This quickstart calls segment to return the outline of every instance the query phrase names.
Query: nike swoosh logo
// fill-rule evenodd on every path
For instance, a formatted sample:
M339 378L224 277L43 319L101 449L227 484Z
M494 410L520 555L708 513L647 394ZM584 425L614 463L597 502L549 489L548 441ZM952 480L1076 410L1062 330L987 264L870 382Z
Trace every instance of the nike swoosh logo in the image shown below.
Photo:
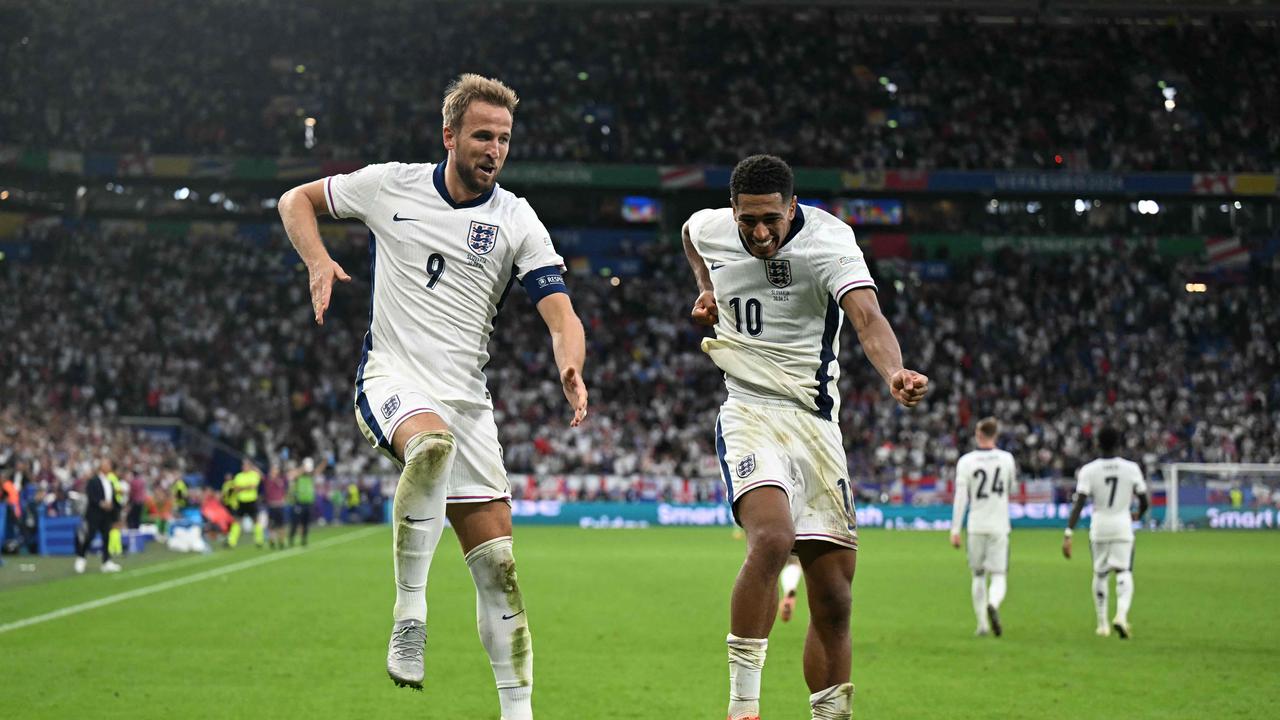
M410 221L419 221L415 218L399 217L398 212L393 215L393 221L397 222Z
M515 614L509 615L503 615L502 618L504 620L509 620L514 618L525 612L525 609L523 609Z
M404 516L405 521L413 523L426 522L430 520L434 519L434 517L430 517L419 519L415 519L408 515Z
M710 270L714 271L715 270L720 268L724 266L724 263L717 262L713 262L710 266Z

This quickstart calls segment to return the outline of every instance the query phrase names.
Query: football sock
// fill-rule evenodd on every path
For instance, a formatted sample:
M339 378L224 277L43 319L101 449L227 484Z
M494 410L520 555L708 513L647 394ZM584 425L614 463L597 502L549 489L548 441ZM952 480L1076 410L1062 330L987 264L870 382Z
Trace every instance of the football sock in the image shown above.
M1095 574L1093 581L1092 587L1098 623L1099 627L1107 625L1108 591L1108 574Z
M1134 581L1131 571L1124 571L1116 574L1116 583L1117 605L1116 618L1127 621L1127 617L1132 601L1134 590Z
M735 720L759 716L759 701L762 669L765 662L768 638L755 639L741 638L729 633L727 639L730 674L730 698L728 710L728 720Z
M471 550L465 557L476 587L477 624L482 644L489 656L498 692L502 719L507 720L532 720L531 700L533 656L527 614L518 582L512 548L512 538L504 536L482 543Z
M842 683L809 695L813 720L850 720L852 716L852 703L855 689L852 683Z
M1007 588L1006 573L992 573L991 578L989 591L988 604L998 610L1006 594Z
M255 522L253 530L254 532L255 544L259 546L259 547L263 545L265 540L265 523Z
M977 618L979 628L988 628L987 611L987 595L986 580L985 576L975 574L972 578L971 585L972 602L974 611Z
M396 583L396 598L393 614L396 621L414 619L426 623L426 580L432 557L443 531L446 505L447 482L455 454L455 437L448 431L418 433L406 443L404 466L393 501L394 519L394 571Z
M242 530L240 522L236 521L231 526L228 536L228 546L232 548L237 546Z
M783 595L789 595L795 592L797 588L802 575L802 569L800 565L788 562L781 571L780 578L781 586Z
M123 554L123 548L121 530L113 527L109 532L108 537L108 551L111 556L117 557Z

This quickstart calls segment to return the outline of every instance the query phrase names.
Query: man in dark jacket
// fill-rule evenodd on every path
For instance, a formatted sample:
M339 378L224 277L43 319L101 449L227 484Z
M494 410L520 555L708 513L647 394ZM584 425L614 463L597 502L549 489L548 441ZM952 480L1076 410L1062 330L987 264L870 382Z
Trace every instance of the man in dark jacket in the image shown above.
M82 574L86 566L85 556L95 534L100 535L102 546L102 562L101 571L106 572L117 572L121 570L120 566L111 560L109 549L109 534L117 515L114 486L111 480L112 466L110 459L102 458L99 464L99 472L87 482L85 489L87 500L83 521L77 531L75 571Z

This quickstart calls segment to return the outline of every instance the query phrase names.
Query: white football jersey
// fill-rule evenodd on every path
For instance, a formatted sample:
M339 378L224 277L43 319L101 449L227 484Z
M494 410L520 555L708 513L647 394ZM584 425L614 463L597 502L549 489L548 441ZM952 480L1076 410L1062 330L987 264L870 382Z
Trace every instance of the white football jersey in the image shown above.
M370 230L372 312L356 377L358 405L365 378L390 377L413 384L437 400L462 408L492 408L482 369L489 359L487 346L496 313L515 279L520 279L534 298L540 300L539 289L563 290L563 261L554 248L548 232L526 200L498 187L470 201L458 203L451 198L444 183L444 165L388 163L371 165L355 172L326 178L324 189L329 212L334 218L359 218Z
M827 420L839 419L839 341L843 315L838 302L846 293L859 288L876 288L850 226L837 218L813 207L798 207L789 236L772 259L754 258L744 246L731 208L707 209L694 213L687 224L692 243L708 267L719 312L716 336L746 350L754 367L768 369L763 373L725 373L728 396L742 401L797 402L797 392L803 397L801 404Z
M1002 534L1010 532L1008 499L1016 481L1017 469L1014 457L1006 451L994 448L973 450L957 460L952 527L958 533L968 507L967 529L971 533L987 533Z
M1142 470L1137 463L1121 458L1099 458L1078 469L1076 492L1090 497L1092 501L1092 516L1090 528L1090 538L1094 541L1124 541L1133 539L1131 504L1136 494L1148 492Z

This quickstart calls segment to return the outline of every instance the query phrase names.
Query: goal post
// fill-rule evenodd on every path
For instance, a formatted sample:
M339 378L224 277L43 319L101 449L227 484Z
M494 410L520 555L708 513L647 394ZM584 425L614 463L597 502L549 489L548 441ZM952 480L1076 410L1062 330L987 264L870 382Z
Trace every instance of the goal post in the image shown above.
M1163 527L1171 532L1189 528L1280 529L1280 464L1260 463L1171 463L1163 466L1166 501Z

